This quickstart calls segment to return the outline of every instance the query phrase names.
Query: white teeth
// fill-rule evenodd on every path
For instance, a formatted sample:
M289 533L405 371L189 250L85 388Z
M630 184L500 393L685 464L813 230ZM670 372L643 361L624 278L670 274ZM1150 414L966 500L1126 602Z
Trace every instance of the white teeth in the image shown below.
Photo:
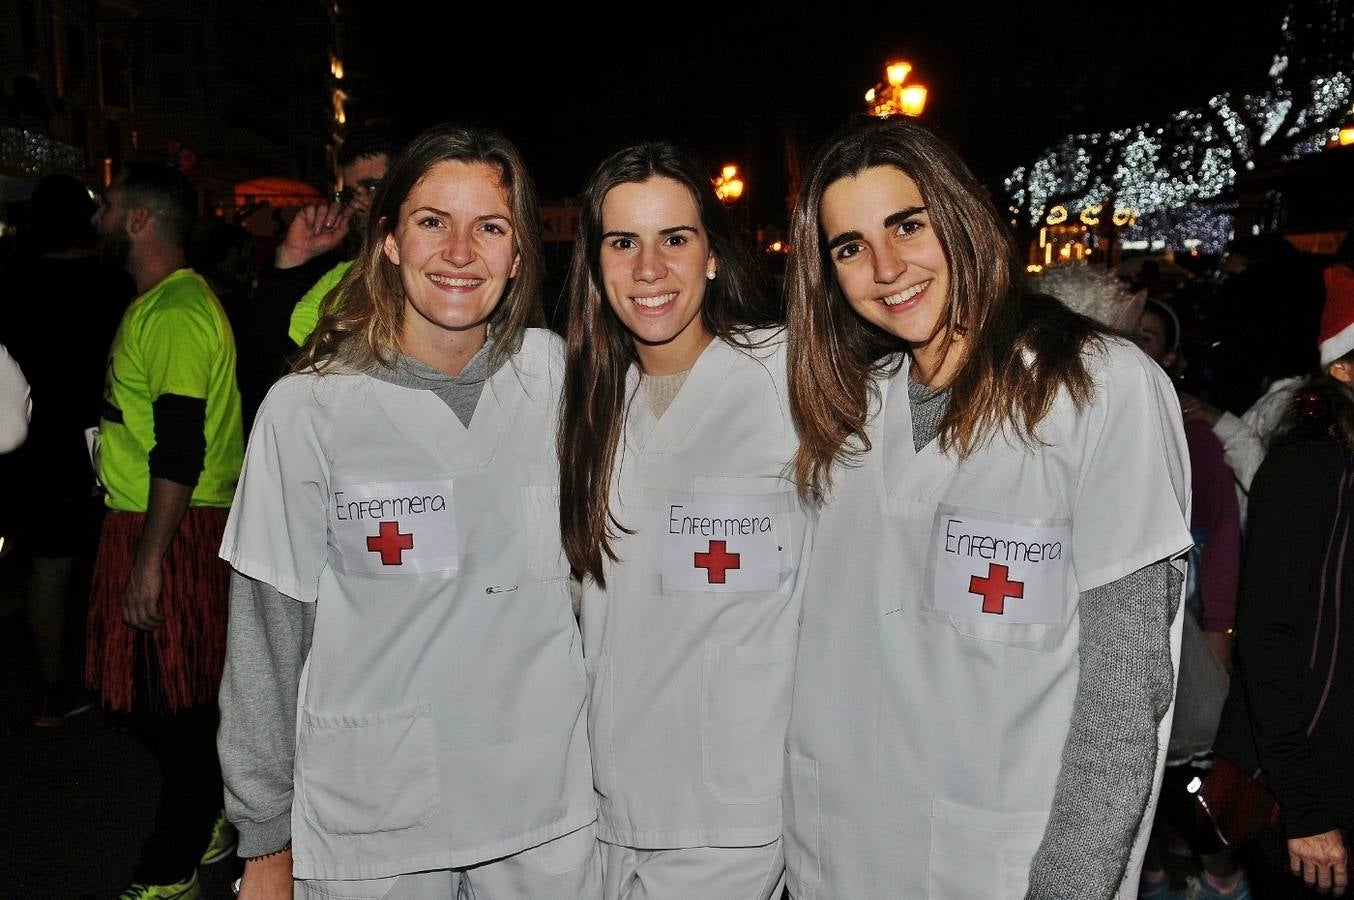
M915 296L931 284L931 279L912 286L897 294L887 296L882 298L883 302L889 306L895 306Z
M672 301L677 295L676 291L665 294L647 297L631 296L632 301L641 306L647 308L658 308Z
M482 279L474 278L462 278L451 277L433 274L429 274L428 278L437 284L456 287L472 287L482 282Z

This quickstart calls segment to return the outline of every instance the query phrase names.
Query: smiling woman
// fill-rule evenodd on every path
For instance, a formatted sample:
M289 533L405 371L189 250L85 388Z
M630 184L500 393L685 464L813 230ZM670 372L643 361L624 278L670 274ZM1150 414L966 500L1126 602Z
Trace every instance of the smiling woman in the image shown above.
M699 315L707 281L716 278L717 266L691 190L674 179L658 176L644 182L619 184L607 192L602 204L602 239L600 263L608 304L636 341L636 351L647 374L656 375L685 371L712 337Z
M822 226L839 284L852 309L863 319L909 343L923 376L934 379L947 355L943 319L948 293L948 264L915 180L898 169L881 165L835 181L824 190ZM858 223L864 230L854 230Z
M601 164L585 189L570 278L565 398L560 418L561 522L569 560L583 576L582 617L591 702L589 715L607 900L646 897L779 898L782 880L780 781L799 599L798 564L807 540L807 519L784 472L795 445L785 390L785 344L759 291L760 283L699 162L669 144L643 144L620 151Z
M1179 412L1169 380L1137 349L1049 298L1021 290L1018 259L999 216L967 165L921 125L893 120L858 125L836 136L818 153L796 201L788 282L790 399L801 439L794 466L803 498L820 503L806 579L787 747L785 844L791 896L1004 899L1023 896L1097 898L1132 896L1142 844L1140 826L1161 763L1159 730L1173 696L1172 622L1183 582L1169 560L1187 549L1188 475Z
M372 199L369 234L353 267L333 291L342 302L325 302L327 313L302 351L298 370L322 370L331 365L362 367L387 360L392 349L412 341L407 351L435 368L454 374L488 341L490 356L500 360L514 349L538 308L543 266L535 190L515 149L499 136L450 128L430 130L399 157L405 166L391 167Z
M360 889L374 896L594 897L601 889L585 716L586 682L556 521L553 432L563 366L558 337L524 326L538 301L541 257L534 192L517 150L498 134L442 126L417 138L393 163L375 196L362 250L308 345L305 367L276 384L259 410L221 552L235 569L219 743L230 818L237 824L246 861L241 897L293 896L330 897Z
M382 244L386 258L399 269L405 300L399 341L404 351L454 375L485 342L489 321L510 280L516 277L522 261L516 245L512 214L500 171L490 164L445 159L428 171L401 205L396 225Z

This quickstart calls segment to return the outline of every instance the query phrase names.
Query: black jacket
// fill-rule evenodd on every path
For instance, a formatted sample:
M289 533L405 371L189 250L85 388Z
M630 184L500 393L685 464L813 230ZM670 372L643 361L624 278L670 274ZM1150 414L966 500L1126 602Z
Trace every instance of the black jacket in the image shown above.
M1252 483L1246 546L1236 627L1238 675L1215 745L1217 752L1250 771L1258 769L1280 803L1281 821L1287 837L1298 837L1354 825L1354 601L1354 458L1329 416L1329 398L1309 389L1297 397L1308 413L1269 453Z

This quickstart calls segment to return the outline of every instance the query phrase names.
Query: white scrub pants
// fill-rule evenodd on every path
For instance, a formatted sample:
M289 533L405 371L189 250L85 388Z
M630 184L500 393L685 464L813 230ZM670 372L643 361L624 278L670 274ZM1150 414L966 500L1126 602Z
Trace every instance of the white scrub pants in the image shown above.
M639 850L605 843L601 843L605 876L604 900L751 900L780 900L785 882L784 858L782 840L764 846L727 848L709 847L663 850Z
M299 880L295 882L294 900L538 900L596 900L602 892L601 856L594 823L583 828L511 856L463 869L446 869L367 880Z

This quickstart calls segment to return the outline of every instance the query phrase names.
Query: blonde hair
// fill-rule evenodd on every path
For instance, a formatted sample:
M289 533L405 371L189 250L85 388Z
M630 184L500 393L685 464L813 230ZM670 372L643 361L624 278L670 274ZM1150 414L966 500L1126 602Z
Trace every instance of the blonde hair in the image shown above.
M397 348L404 310L404 295L399 270L385 255L384 242L397 229L401 205L432 168L444 161L483 163L498 171L512 217L514 243L520 260L518 271L490 318L491 364L517 350L527 326L541 319L540 292L544 268L536 191L517 148L497 132L442 124L422 133L392 163L373 198L368 227L355 263L323 301L320 321L298 357L294 369L321 372L336 365L357 370L390 363L390 352Z

